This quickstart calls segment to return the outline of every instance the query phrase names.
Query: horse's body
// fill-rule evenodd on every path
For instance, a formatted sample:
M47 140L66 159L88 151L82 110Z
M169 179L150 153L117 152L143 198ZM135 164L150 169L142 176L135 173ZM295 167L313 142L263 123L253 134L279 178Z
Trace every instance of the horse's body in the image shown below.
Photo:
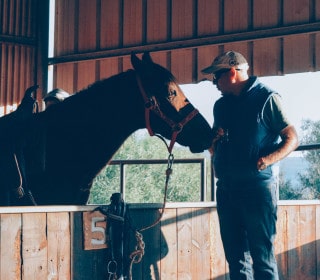
M0 186L2 194L7 193L0 198L0 205L19 205L19 201L12 197L12 193L22 181L25 188L30 189L37 204L45 205L76 204L85 204L89 195L89 190L93 179L110 160L128 136L138 129L145 128L148 121L146 117L150 115L150 125L154 133L160 134L170 140L173 132L169 122L180 123L194 108L186 99L178 86L173 82L171 73L162 67L153 63L147 54L142 61L133 54L132 61L134 69L95 83L67 99L63 103L50 107L45 111L31 116L14 126L8 124L11 120L0 122L0 170ZM182 145L189 146L192 152L200 152L210 147L211 142L211 130L209 125L199 113L185 122L181 131L177 135L176 141ZM165 117L151 111L145 114L145 101L140 91L145 91L149 98L153 95Z

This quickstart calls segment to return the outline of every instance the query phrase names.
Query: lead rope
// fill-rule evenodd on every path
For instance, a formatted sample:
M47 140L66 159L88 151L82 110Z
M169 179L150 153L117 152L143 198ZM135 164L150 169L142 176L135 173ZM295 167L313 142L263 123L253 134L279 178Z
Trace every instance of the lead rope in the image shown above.
M159 137L165 144L169 152L167 168L166 173L166 179L165 183L164 194L163 205L159 216L155 222L145 227L135 230L135 235L137 243L137 244L134 251L130 254L130 259L131 259L129 267L129 280L132 280L132 268L133 264L135 264L140 263L144 255L145 251L145 244L143 240L143 236L141 232L142 232L155 226L160 222L163 216L166 207L167 197L167 193L170 177L172 173L172 167L174 159L174 157L172 153L171 152L172 146L170 150L169 147L163 137L157 134L154 135L158 137Z
M26 190L28 191L26 193L23 187L23 178L19 164L16 154L14 152L14 156L16 167L18 172L19 180L19 185L16 189L16 194L18 198L19 199L23 198L26 194L30 200L33 205L34 206L38 205L37 204L30 190Z

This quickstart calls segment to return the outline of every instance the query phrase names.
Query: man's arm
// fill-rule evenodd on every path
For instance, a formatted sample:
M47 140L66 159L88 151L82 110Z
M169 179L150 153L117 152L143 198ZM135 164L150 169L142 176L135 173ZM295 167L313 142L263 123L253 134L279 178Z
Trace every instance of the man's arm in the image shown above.
M279 148L270 154L265 156L258 159L257 166L257 170L261 170L265 169L268 165L275 163L284 158L297 148L299 144L297 133L293 125L290 125L286 127L280 132L280 136L282 140L279 146Z

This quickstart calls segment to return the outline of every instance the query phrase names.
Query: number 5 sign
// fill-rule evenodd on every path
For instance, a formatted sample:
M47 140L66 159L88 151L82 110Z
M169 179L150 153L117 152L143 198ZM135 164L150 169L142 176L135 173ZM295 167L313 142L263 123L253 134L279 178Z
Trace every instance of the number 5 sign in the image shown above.
M108 247L107 243L108 239L106 233L107 223L107 219L105 215L98 211L94 211L92 212L83 212L83 226L84 246L84 250L88 250L103 249Z

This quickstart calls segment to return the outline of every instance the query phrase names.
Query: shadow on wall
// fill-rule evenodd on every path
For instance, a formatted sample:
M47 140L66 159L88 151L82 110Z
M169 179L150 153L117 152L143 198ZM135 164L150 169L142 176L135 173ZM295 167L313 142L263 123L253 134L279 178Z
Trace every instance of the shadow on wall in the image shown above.
M178 260L181 255L182 246L188 247L190 243L196 242L194 237L190 240L171 241L177 236L168 235L163 233L162 229L171 224L177 224L182 221L187 222L191 219L198 219L202 216L208 216L208 209L204 208L191 210L188 211L175 217L166 218L161 221L161 228L160 224L150 229L143 232L144 241L146 245L145 250L145 254L141 262L133 265L133 279L154 280L167 279L192 279L199 280L194 277L200 270L201 279L214 280L229 280L229 273L213 275L209 273L204 277L203 269L201 275L201 268L193 263L195 256L190 256L192 260L189 267L185 267L187 278L180 276L177 271L173 277L164 270L163 263L165 262L176 269ZM280 280L314 280L319 279L320 274L317 272L320 264L318 240L281 253L276 255L278 266ZM141 223L136 225L139 228L153 223L157 218L159 214L158 210L149 210L134 210L134 214L132 218L135 223ZM288 237L283 246L288 247L294 246L294 242L302 242L292 240ZM220 254L214 254L213 257L219 258L219 263L225 264L223 252ZM129 241L130 245L128 255L137 242L131 237ZM200 264L206 261L197 255ZM206 225L200 230L206 235ZM210 259L210 256L206 256L204 252L204 257ZM175 230L179 230L178 224ZM165 260L169 257L169 261ZM220 271L224 268L219 268Z
M228 280L229 276L225 260L219 232L219 226L217 221L216 208L187 208L167 209L161 223L147 230L142 232L145 245L145 253L140 263L132 265L132 279L151 280L169 279L174 280L192 279L197 280ZM319 254L320 248L317 240L298 246L306 240L316 239L316 231L311 229L308 225L303 224L299 226L295 221L295 225L287 226L285 231L279 228L278 238L276 242L277 258L280 280L313 280L320 279L320 259ZM73 259L73 279L82 280L93 279L102 280L109 276L107 267L109 253L108 249L88 251L83 251L82 238L82 219L81 213L75 213L74 221L72 253ZM137 209L130 209L131 227L137 229L150 225L156 221L159 215L159 209ZM124 271L128 271L130 262L129 255L134 251L137 244L133 230L131 229L125 232L125 250ZM280 215L281 222L286 221L283 217L285 215Z

